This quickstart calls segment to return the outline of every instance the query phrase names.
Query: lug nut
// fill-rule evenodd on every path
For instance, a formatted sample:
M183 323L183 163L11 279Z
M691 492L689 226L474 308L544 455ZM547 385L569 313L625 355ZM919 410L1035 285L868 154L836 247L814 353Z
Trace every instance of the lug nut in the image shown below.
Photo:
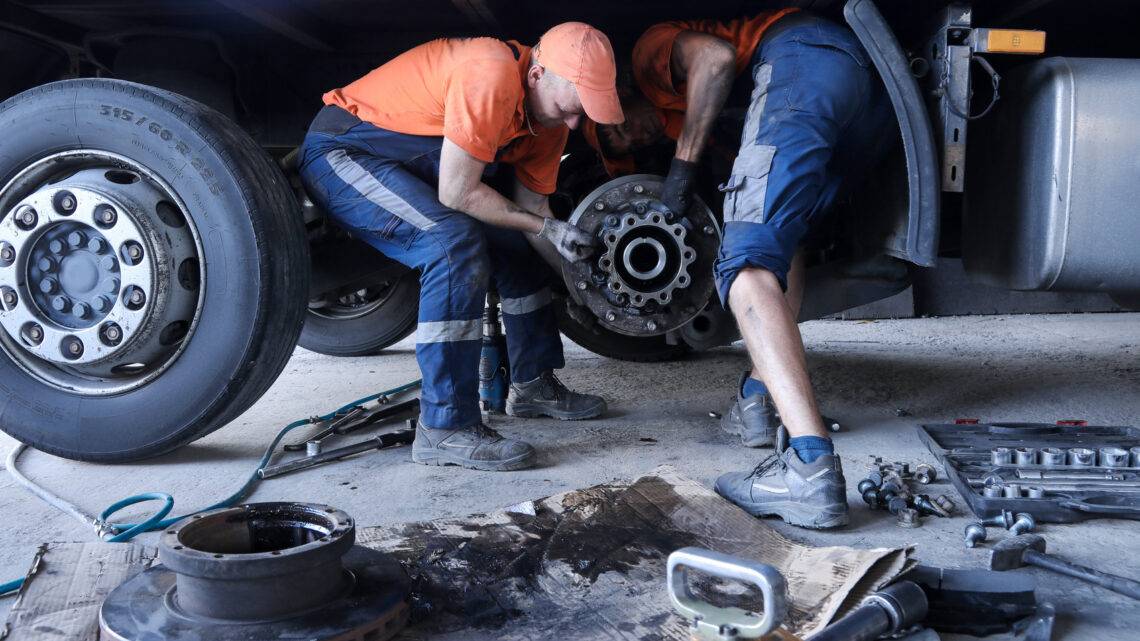
M586 281L578 281L576 284L577 288L581 291L585 291L588 287L588 285Z
M67 247L62 240L58 239L52 239L48 245L49 251L53 254L58 256L63 254Z
M76 337L72 336L68 336L63 341L61 347L63 355L67 358L72 359L79 358L83 353L84 349L82 341Z
M915 480L922 484L928 484L932 482L937 478L937 474L935 470L931 465L925 463L921 463L916 466L914 473Z
M917 528L922 526L918 510L908 508L900 508L896 514L896 523L899 527L908 528Z
M108 205L103 205L96 211L96 220L104 227L109 227L114 225L117 220L117 213L115 209Z
M68 297L64 296L58 296L52 299L52 308L60 312L66 313L70 311L72 303Z
M34 344L38 345L43 340L44 336L43 329L37 324L33 324L28 326L25 333L27 340Z
M94 308L101 313L106 313L112 308L113 304L108 296L101 296L96 298L93 304Z
M1000 514L979 521L986 526L1000 527L1004 529L1008 529L1014 524L1014 516L1011 511L1003 509Z
M647 210L647 206L643 203L636 203L634 207L636 213L640 214L644 214Z
M4 242L0 244L0 265L7 266L14 262L16 255L14 247L11 244Z
M16 213L16 220L19 226L26 230L35 227L38 221L38 214L31 206L24 206Z
M99 264L101 269L105 271L111 271L115 269L116 263L114 256L110 255L104 255L100 260Z
M975 522L967 525L965 529L965 544L967 548L975 548L979 542L983 542L987 540L987 535L986 530L983 524L979 522Z
M73 212L76 208L77 202L74 196L68 192L61 192L57 195L56 202L57 209L62 213L68 214Z
M113 278L104 282L104 291L108 294L114 294L118 291L120 283L118 279Z
M51 294L57 291L58 287L58 282L53 278L46 278L40 281L39 286L40 291L46 294Z
M80 318L86 318L90 316L91 312L91 308L88 304L81 302L74 304L72 314Z
M73 248L78 248L85 245L87 241L86 235L82 232L78 231L72 231L67 237L69 246Z
M1015 522L1009 529L1010 535L1015 536L1025 533L1034 531L1036 524L1034 517L1030 514L1026 513L1017 513Z
M635 184L633 187L633 191L638 194L642 194L645 190L643 185L639 184Z
M54 272L57 266L56 261L50 257L44 256L37 261L37 266L40 271L47 273Z
M645 325L646 329L649 331L657 331L658 327L657 323L652 320L648 320Z
M605 317L607 321L607 322L611 322L611 323L616 321L616 314L612 311L607 311Z
M715 230L715 228L711 225L708 225L704 226L703 231L706 235L710 235L714 234Z
M952 514L955 511L956 505L950 498L945 495L937 495L932 501L943 510L948 515Z
M93 238L88 241L87 248L92 252L98 254L102 254L107 251L107 244L102 238Z
M606 217L605 221L605 225L609 227L617 227L619 224L619 219L615 216L611 215Z
M124 260L129 265L136 265L141 261L143 254L143 248L137 243L133 241L129 241L124 244L120 252L120 254Z
M599 200L595 202L593 206L596 211L601 211L605 210L606 206L604 202Z
M110 346L118 345L122 338L122 331L120 327L114 323L107 323L102 327L100 335L104 343Z

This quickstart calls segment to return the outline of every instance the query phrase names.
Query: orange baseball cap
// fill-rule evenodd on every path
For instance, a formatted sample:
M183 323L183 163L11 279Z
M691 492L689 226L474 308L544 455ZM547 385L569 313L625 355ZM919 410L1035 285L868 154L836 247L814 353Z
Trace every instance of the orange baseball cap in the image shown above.
M553 27L542 36L533 51L536 60L546 68L569 81L575 86L587 116L593 121L604 124L620 124L625 121L616 89L616 66L613 50L609 40L601 31L587 24L579 22L566 22Z

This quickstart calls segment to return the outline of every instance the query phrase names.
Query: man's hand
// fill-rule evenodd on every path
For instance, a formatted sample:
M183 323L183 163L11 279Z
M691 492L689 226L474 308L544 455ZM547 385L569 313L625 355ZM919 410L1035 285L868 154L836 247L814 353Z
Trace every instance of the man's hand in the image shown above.
M576 262L589 256L592 252L596 245L596 240L589 234L569 223L551 218L546 218L539 236L551 242L563 258L571 262Z
M697 164L677 158L673 158L671 165L662 190L661 200L665 207L675 215L681 217L685 216L691 202L692 185Z

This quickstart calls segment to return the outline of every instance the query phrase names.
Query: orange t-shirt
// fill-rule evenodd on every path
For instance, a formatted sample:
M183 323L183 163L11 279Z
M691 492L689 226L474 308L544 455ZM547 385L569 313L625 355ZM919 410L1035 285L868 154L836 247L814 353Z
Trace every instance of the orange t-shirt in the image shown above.
M548 194L555 190L559 165L569 132L565 126L546 128L531 122L536 135L531 135L524 107L526 70L529 66L531 49L516 42L487 38L436 39L407 51L343 88L332 90L323 96L324 104L340 106L365 121L388 130L412 135L443 136L483 162L498 161L513 165L520 182L537 193Z
M648 29L638 40L633 49L632 62L634 78L642 93L656 106L661 109L684 112L687 108L686 86L674 87L672 82L671 59L673 45L678 35L684 31L693 31L712 35L731 43L736 52L735 69L737 76L745 70L766 29L783 16L798 10L794 7L776 11L763 13L751 18L739 18L724 22L709 20L673 21L656 24Z

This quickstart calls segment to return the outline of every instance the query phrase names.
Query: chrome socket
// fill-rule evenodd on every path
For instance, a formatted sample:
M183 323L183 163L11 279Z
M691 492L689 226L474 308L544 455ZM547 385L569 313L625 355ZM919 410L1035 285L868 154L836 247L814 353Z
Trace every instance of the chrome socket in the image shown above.
M1068 465L1076 467L1092 467L1096 465L1096 451L1086 448L1072 448L1068 450L1067 457Z
M1140 446L1130 448L1130 467L1140 468Z
M1044 498L1045 492L1044 488L1039 486L1030 486L1026 488L1026 497L1032 499L1039 499Z
M1013 454L1014 464L1019 466L1030 465L1035 465L1037 461L1037 449L1030 447L1020 447L1015 449Z
M1099 449L1099 463L1101 467L1127 467L1129 460L1129 454L1127 450L1119 447L1105 447Z
M999 498L1003 496L1003 486L997 485L991 485L983 487L983 496L990 498Z
M1003 487L1003 497L1008 498L1021 498L1021 486L1018 484L1008 484Z
M1050 447L1039 450L1039 462L1042 466L1049 467L1057 467L1065 465L1066 459L1066 454L1065 450L1061 448Z
M1013 453L1010 448L998 447L991 450L991 463L995 465L1007 465L1013 463Z

